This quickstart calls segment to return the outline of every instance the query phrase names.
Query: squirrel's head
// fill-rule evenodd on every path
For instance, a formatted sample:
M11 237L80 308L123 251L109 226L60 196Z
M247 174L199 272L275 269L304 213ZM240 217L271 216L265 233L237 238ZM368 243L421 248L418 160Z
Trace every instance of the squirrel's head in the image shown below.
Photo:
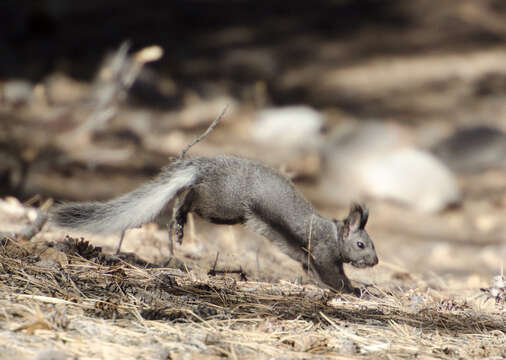
M340 226L339 237L342 245L341 250L341 255L344 262L350 263L357 268L361 268L373 266L378 263L378 259L373 242L365 230L365 226L368 219L368 209L363 205L357 204L353 204L348 215L343 221L339 221L338 230Z

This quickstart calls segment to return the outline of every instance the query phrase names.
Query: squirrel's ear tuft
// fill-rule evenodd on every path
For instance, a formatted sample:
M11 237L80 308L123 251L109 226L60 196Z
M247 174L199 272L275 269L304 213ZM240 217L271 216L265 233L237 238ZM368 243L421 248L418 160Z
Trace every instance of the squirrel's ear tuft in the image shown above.
M350 209L349 215L346 219L351 231L355 231L360 229L364 229L366 224L368 220L369 212L367 207L363 204L353 203Z

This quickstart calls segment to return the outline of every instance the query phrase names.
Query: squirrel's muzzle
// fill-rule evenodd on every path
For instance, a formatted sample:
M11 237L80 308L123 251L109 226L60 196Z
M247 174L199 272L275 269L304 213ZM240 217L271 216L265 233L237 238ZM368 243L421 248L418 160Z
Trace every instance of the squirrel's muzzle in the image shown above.
M353 261L351 262L352 266L356 267L357 268L362 268L371 267L377 265L379 261L377 255L375 254L373 255L367 256L357 261Z

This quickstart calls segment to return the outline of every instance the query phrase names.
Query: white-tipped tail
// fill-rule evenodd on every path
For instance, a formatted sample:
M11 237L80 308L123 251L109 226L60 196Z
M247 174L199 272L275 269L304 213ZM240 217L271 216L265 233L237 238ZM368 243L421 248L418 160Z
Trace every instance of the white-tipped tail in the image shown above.
M51 221L60 226L77 229L88 232L103 233L121 232L129 228L133 228L149 222L156 218L173 198L183 190L193 185L197 178L198 167L191 165L184 166L180 163L167 168L155 179L131 192L106 202L69 203L57 208L51 217Z

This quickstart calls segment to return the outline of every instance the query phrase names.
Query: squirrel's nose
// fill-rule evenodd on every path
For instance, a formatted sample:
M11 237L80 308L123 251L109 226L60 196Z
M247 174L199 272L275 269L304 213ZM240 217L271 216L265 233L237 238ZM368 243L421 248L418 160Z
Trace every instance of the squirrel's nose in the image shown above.
M372 258L371 266L374 266L378 264L379 260L376 254L375 253L373 260Z

